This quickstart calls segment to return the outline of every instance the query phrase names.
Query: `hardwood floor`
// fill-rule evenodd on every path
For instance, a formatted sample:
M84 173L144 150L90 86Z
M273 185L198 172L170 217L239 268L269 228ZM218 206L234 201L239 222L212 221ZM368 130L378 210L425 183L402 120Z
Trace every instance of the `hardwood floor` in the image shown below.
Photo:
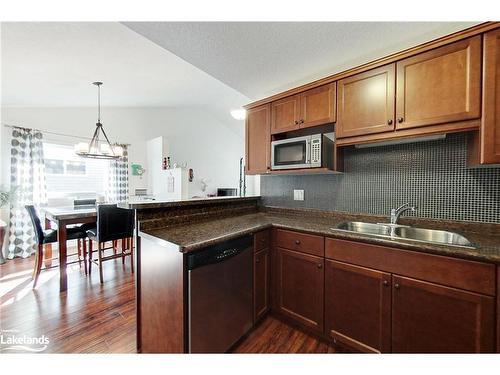
M104 273L104 284L100 285L98 268L93 266L92 275L85 277L83 265L74 264L68 267L68 291L59 294L59 274L57 268L41 272L36 290L32 290L31 272L33 268L34 258L26 259L15 259L0 266L0 310L2 330L17 330L18 335L36 336L45 335L50 341L45 353L135 353L135 324L134 277L130 270L130 260L123 266L121 260L114 260L103 263Z
M329 353L336 353L335 349L331 346L305 333L290 326L271 316L267 316L242 342L233 349L233 353Z
M130 271L130 260L123 266L120 259L104 262L104 284L100 285L98 270L94 265L92 275L85 277L83 265L74 264L68 267L68 291L59 294L58 268L42 271L36 290L32 289L31 273L33 269L34 257L27 259L15 259L0 266L0 330L17 330L17 335L38 336L45 335L50 341L44 353L135 353L135 327L134 276ZM234 349L234 353L333 353L334 348L272 317L268 317Z

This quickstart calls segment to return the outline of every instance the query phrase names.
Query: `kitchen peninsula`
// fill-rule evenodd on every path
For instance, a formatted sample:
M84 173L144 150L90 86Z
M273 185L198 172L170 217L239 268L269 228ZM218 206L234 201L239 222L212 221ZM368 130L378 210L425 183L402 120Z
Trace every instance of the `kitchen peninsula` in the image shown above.
M218 252L228 259L219 265L238 258L235 246L243 244L251 261L239 264L241 277L237 280L241 301L251 298L252 312L241 320L241 337L250 331L268 312L344 350L363 352L491 352L500 351L497 311L498 297L497 274L500 270L500 225L467 222L409 218L401 218L401 224L415 228L430 228L460 233L471 242L470 246L438 243L394 236L375 235L340 229L338 224L348 222L385 223L389 217L307 209L287 209L262 206L259 197L230 198L130 204L125 206L136 209L138 226L137 269L137 346L141 353L175 353L194 352L192 331L196 321L189 302L194 290L191 285L197 260L192 255ZM220 305L205 304L204 318L216 315ZM246 272L251 274L251 284L239 283ZM214 346L202 346L202 352L220 351ZM221 324L214 332L235 331ZM206 264L215 263L202 254ZM203 289L209 297L213 291ZM220 249L224 242L229 248Z

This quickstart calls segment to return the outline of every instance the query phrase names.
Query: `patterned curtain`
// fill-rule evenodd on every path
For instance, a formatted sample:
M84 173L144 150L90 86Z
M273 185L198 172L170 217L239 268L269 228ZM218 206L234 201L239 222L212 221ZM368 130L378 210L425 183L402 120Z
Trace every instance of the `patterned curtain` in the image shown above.
M108 188L106 194L106 200L109 202L122 202L128 200L129 188L128 159L128 150L126 145L121 145L123 148L123 157L119 158L120 159L110 161L110 167L108 183Z
M35 246L34 230L28 214L25 208L25 204L30 204L39 205L47 203L47 199L45 179L45 172L42 137L42 133L36 130L20 128L14 128L12 132L11 151L11 187L16 188L16 197L11 204L10 211L9 241L8 258L20 257L27 258L35 252Z

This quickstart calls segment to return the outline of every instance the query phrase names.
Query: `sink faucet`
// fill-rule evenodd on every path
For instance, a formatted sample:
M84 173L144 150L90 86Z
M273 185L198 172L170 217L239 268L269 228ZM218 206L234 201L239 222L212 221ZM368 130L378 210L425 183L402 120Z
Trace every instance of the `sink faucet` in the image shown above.
M394 225L396 225L399 218L401 214L407 211L412 210L410 211L414 212L416 211L417 207L413 206L410 206L409 203L405 203L396 209L391 209L390 214L390 223Z

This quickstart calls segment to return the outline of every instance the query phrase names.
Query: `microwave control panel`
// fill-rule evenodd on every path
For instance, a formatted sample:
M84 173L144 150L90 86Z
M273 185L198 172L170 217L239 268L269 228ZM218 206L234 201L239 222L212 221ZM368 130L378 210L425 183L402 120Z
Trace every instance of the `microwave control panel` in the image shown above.
M311 163L313 164L317 163L321 163L321 140L317 138L311 140Z

